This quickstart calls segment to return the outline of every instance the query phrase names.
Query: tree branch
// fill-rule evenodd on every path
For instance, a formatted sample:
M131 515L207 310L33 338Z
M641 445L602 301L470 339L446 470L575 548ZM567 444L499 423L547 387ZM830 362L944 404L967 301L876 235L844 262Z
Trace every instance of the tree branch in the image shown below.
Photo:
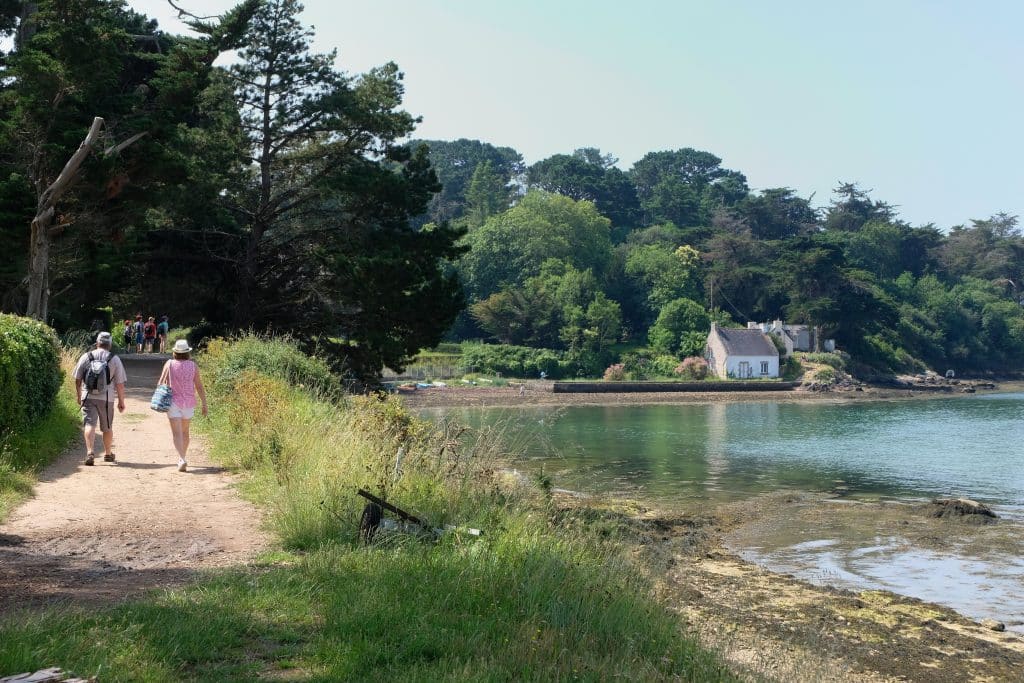
M76 179L80 168L91 150L97 139L105 120L100 117L95 117L88 133L78 149L68 161L58 177L43 193L40 197L37 214L51 208Z
M169 5L178 12L178 18L187 17L197 21L203 21L220 18L218 15L206 16L199 16L192 13L179 6L172 0L167 0Z
M111 146L104 151L104 156L107 157L113 156L118 154L122 151L136 142L143 137L149 134L149 131L143 131L132 136L119 144Z

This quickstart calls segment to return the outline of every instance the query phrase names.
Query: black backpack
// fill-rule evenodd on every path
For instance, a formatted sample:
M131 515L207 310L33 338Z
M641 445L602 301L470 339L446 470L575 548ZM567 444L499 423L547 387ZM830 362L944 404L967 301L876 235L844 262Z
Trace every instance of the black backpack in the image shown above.
M110 383L110 375L109 362L113 355L111 352L105 352L107 356L98 358L93 355L96 351L91 351L88 355L89 362L87 368L84 380L88 392L97 394L102 393L105 395L107 387Z

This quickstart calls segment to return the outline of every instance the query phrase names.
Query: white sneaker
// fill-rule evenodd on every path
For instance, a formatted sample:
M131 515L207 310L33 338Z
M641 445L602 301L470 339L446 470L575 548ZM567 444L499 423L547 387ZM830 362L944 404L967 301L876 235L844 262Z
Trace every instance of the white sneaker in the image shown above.
M179 459L177 470L179 472L187 472L187 461L183 459Z

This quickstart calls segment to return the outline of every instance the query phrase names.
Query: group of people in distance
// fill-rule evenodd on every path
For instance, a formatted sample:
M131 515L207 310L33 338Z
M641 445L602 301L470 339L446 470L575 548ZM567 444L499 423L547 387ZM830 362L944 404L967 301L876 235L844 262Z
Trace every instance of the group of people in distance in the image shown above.
M95 459L94 444L97 427L102 433L104 462L115 463L116 457L113 451L113 434L114 402L116 398L118 412L125 412L125 387L127 376L121 359L112 352L113 340L110 332L103 331L98 334L95 347L80 357L74 371L76 397L81 409L86 450L85 466L93 466ZM172 395L170 408L167 413L175 449L178 455L177 471L187 472L187 457L190 440L190 422L196 411L198 394L202 416L208 413L205 391L197 365L190 357L192 350L185 339L178 339L172 347L172 358L164 364L158 383L170 385Z
M135 320L125 320L123 329L124 349L129 350L134 348L137 353L165 352L167 339L169 331L168 315L161 316L160 322L156 322L155 317L151 316L145 322L141 313L135 315Z

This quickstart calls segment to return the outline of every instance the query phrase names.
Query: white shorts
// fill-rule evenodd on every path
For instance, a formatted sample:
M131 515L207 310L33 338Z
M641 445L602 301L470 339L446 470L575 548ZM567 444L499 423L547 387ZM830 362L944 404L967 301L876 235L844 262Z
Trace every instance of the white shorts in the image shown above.
M183 408L172 404L166 415L171 419L192 419L195 412L195 407Z

